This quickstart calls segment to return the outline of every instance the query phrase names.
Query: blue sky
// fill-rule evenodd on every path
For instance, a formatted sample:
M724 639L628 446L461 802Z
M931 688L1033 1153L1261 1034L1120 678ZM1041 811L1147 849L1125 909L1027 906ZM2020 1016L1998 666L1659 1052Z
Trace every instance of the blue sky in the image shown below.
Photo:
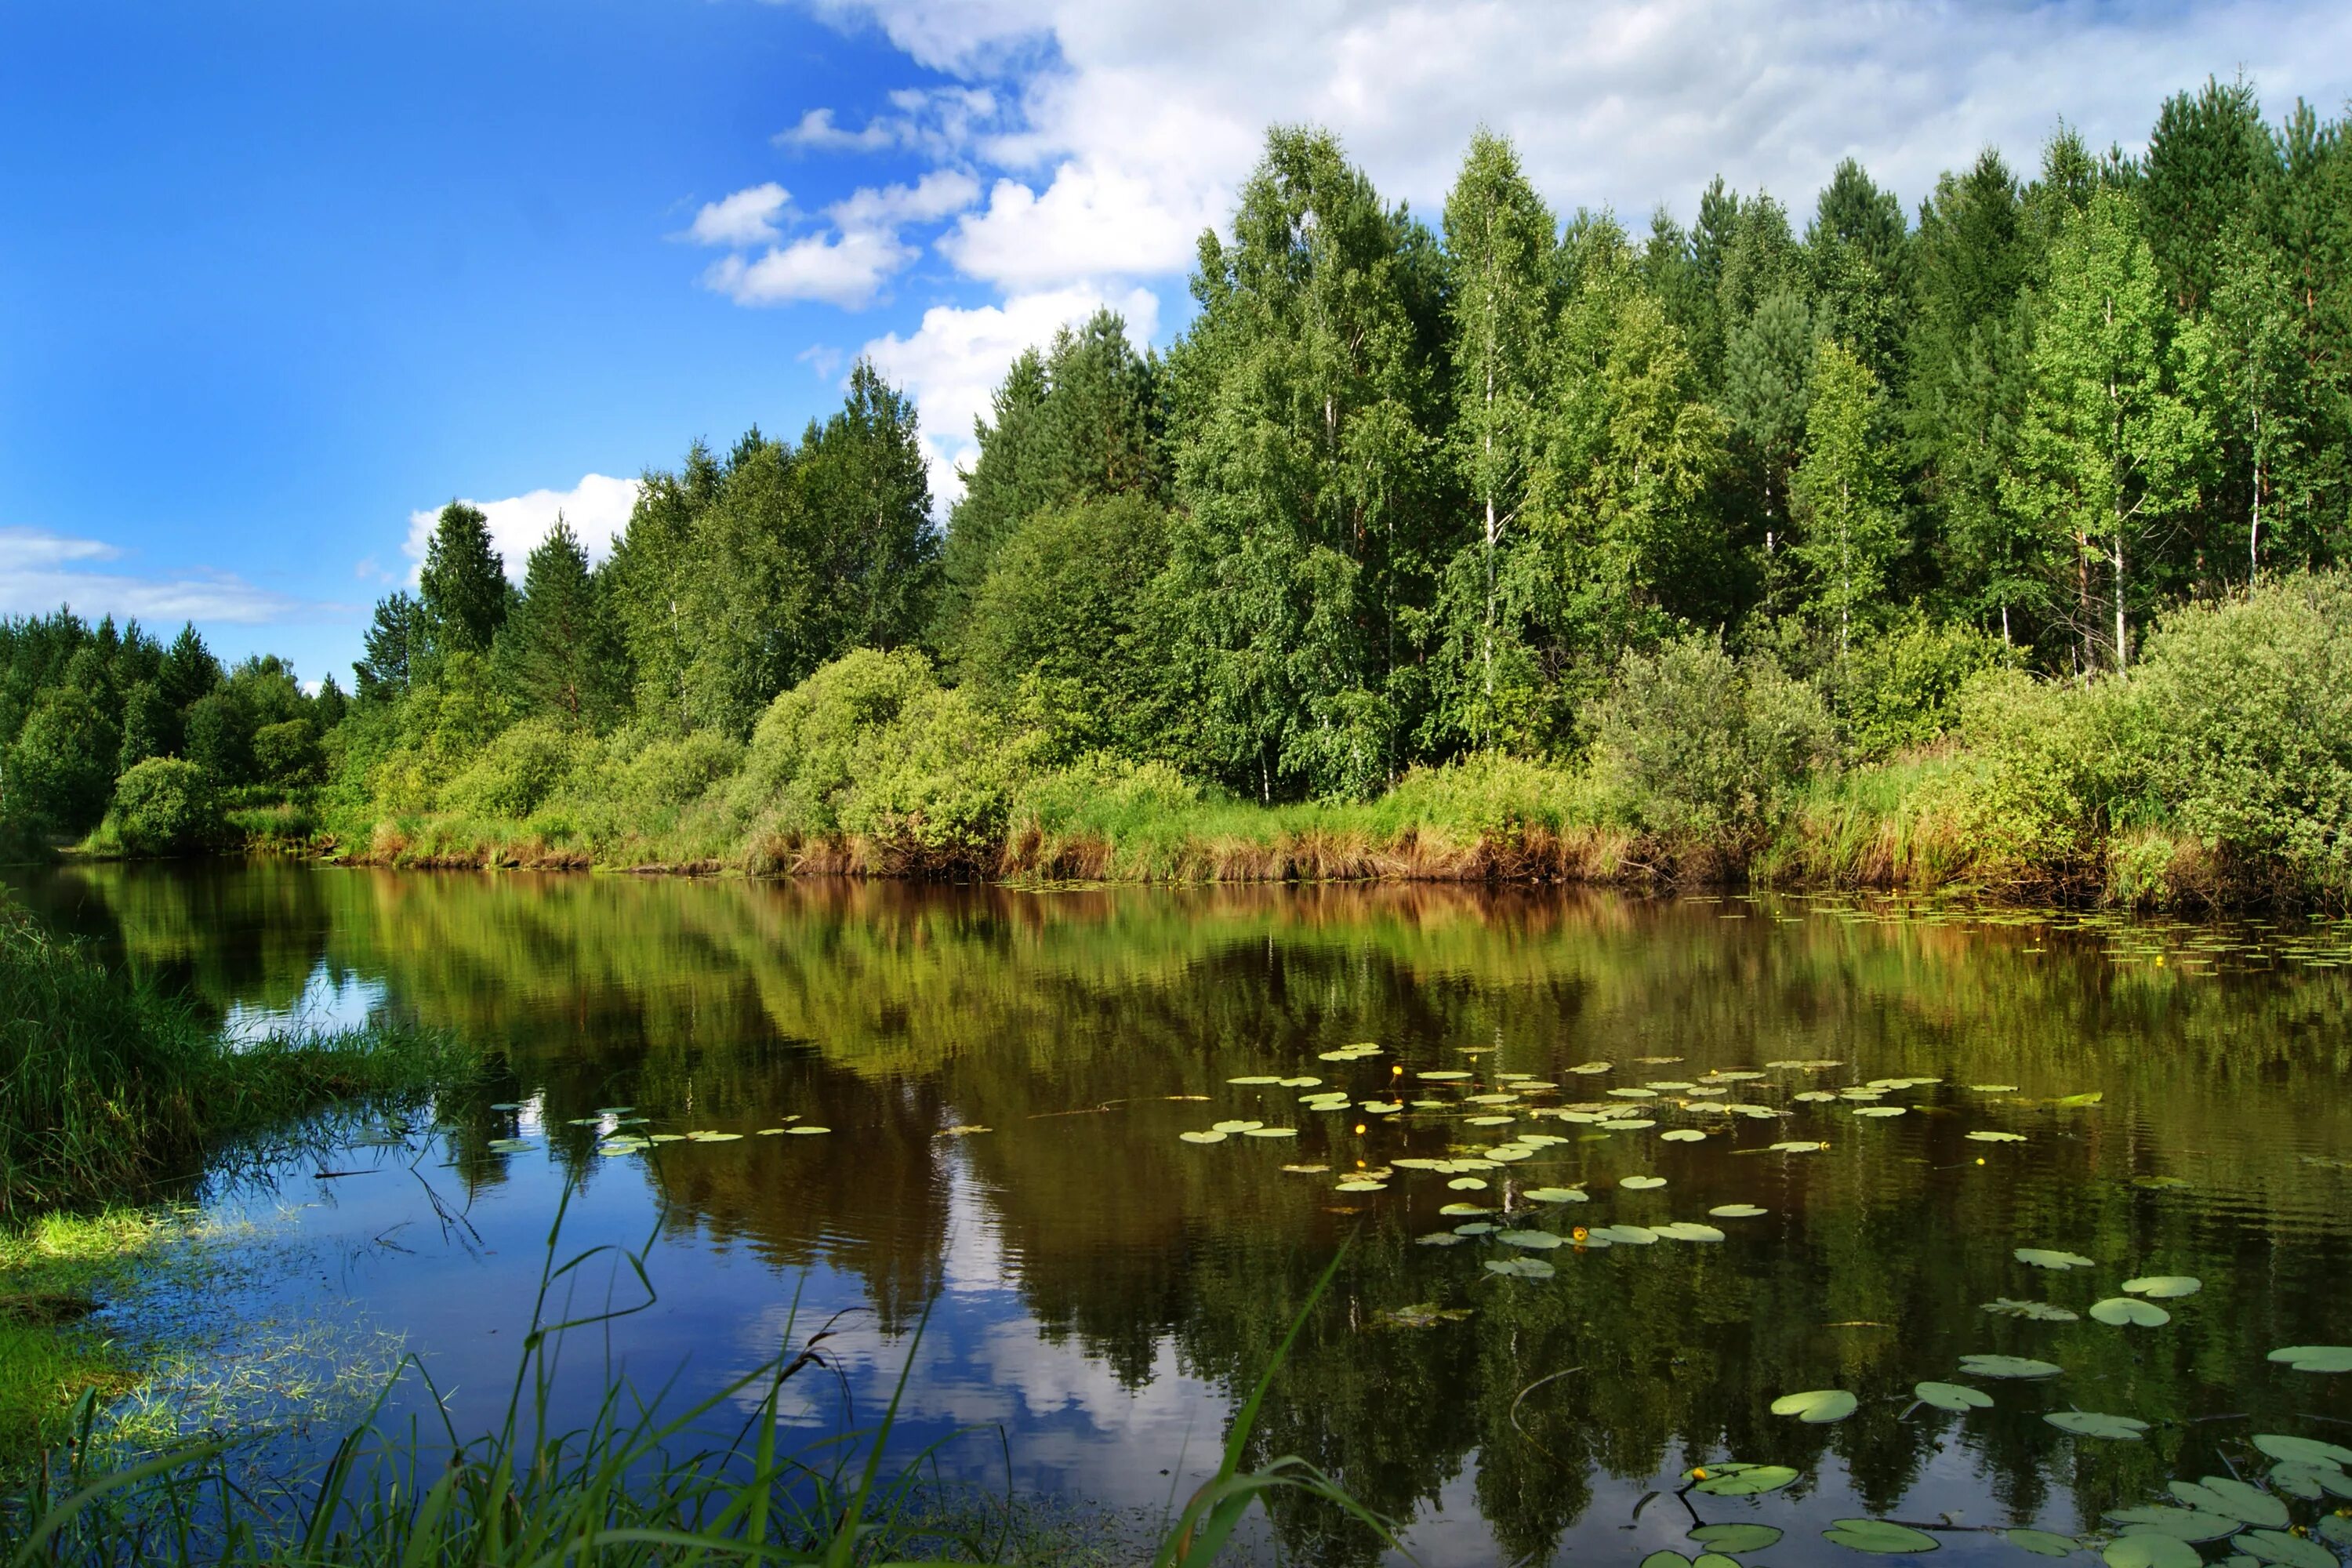
M1511 133L1555 204L1689 209L1709 174L1770 187L1801 215L1837 157L1853 152L1914 205L1936 172L1993 142L2026 166L2061 112L2097 142L2139 142L2163 94L2242 68L2275 113L2300 93L2336 114L2352 89L2352 23L2338 6L2283 0L2223 5L1826 4L1595 0L1591 5L1239 3L660 0L352 6L239 0L205 5L10 0L0 25L0 614L73 604L169 628L191 615L221 652L285 651L306 678L347 669L371 601L413 571L417 513L457 494L486 504L515 563L560 505L595 541L625 517L633 476L752 424L789 433L835 401L848 357L868 351L918 397L943 491L987 390L1014 348L1107 301L1159 342L1181 324L1192 237L1223 216L1269 120L1318 120L1338 129L1383 187L1431 211L1476 123Z

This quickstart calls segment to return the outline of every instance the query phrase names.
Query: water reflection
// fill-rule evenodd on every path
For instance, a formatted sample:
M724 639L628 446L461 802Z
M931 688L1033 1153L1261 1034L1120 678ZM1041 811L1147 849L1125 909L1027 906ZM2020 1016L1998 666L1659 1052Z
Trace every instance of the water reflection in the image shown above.
M2335 1303L2346 1254L2347 999L2342 928L2290 921L2223 928L1913 911L1844 900L1644 900L1448 889L1056 891L359 872L265 864L236 868L103 868L54 874L26 896L234 1021L314 1007L384 1007L460 1030L504 1053L499 1079L447 1112L452 1177L493 1239L488 1258L422 1251L375 1268L356 1291L440 1363L493 1382L494 1349L561 1182L577 1182L584 1240L660 1222L664 1306L621 1331L632 1365L711 1379L772 1351L796 1288L807 1314L869 1305L883 1329L852 1357L860 1391L894 1378L909 1326L932 1309L912 1404L918 1432L1003 1423L1020 1479L1125 1506L1151 1503L1213 1460L1224 1417L1344 1237L1356 1238L1340 1280L1279 1378L1255 1450L1309 1458L1446 1561L1683 1548L1689 1517L1660 1504L1623 1529L1642 1492L1704 1458L1765 1460L1804 1468L1803 1482L1755 1502L1707 1501L1712 1519L1759 1518L1802 1533L1853 1512L2078 1527L2236 1456L2247 1434L2352 1415L2330 1381L2270 1367L2271 1347L2352 1337ZM1587 1186L1591 1203L1544 1224L1654 1224L1752 1203L1720 1243L1558 1250L1551 1279L1498 1279L1491 1244L1423 1246L1475 1191L1391 1162L1460 1154L1541 1124L1560 1139L1489 1182ZM2205 1279L2160 1330L2021 1321L1980 1310L1997 1298L2044 1299L2075 1310L2151 1271ZM1915 1407L1909 1389L1981 1351L2042 1356L2067 1369L2051 1384L1990 1384L1997 1407L1964 1418ZM1721 1116L1696 1089L1659 1089L1652 1129L1533 1118L1618 1087L1753 1069L1725 1096L1779 1114ZM1393 1115L1302 1111L1296 1089L1227 1081L1271 1074L1446 1105ZM1312 1507L1286 1504L1276 1531L1308 1561L1369 1561L1370 1543ZM1889 1077L1927 1078L1884 1120L1792 1097ZM2039 1417L2071 1405L2157 1422L2145 1443L2073 1439ZM1858 1414L1818 1427L1769 1415L1776 1395L1811 1387L1853 1390ZM1297 1126L1297 1138L1190 1146L1176 1135L1228 1116ZM1517 1073L1563 1087L1476 1110L1515 1121L1474 1128L1457 1100ZM403 1198L347 1183L338 1224L394 1224ZM604 1154L617 1106L650 1134L740 1133ZM2049 1276L2015 1261L2021 1245L2082 1252L2096 1268ZM1382 1316L1417 1302L1471 1312L1423 1329ZM1385 1168L1385 1191L1340 1194L1336 1178ZM1320 1053L1359 1040L1383 1055L1330 1063ZM819 1394L800 1417L838 1419Z

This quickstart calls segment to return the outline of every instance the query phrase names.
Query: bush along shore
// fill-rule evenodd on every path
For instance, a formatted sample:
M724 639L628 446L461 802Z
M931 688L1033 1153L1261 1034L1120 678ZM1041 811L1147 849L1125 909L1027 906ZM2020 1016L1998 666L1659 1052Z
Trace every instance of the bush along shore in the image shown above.
M2244 85L2212 82L2164 101L2142 156L2096 155L2062 128L2028 173L1973 148L1913 206L1847 160L1799 221L1772 195L1709 186L1690 226L1549 212L1502 139L1475 137L1434 224L1385 200L1327 132L1277 128L1224 227L1202 237L1190 324L1164 351L1139 349L1112 313L1065 329L1008 366L940 527L912 405L868 363L794 441L758 430L645 474L627 524L601 560L561 523L520 562L500 559L481 511L454 500L437 516L416 584L378 603L349 692L266 658L223 668L191 629L172 642L67 614L0 622L0 854L175 855L253 844L379 862L1124 880L1398 876L1857 884L2146 904L2344 903L2352 752L2342 681L2352 486L2352 136L2300 105L2273 123Z

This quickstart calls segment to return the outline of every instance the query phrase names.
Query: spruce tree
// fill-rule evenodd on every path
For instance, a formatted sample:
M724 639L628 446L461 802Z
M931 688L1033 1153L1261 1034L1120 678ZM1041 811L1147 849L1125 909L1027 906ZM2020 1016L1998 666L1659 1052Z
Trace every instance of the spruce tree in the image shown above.
M454 500L441 510L422 566L419 595L428 636L435 651L488 652L508 614L512 592L488 532L487 517L478 510Z
M552 716L569 727L602 731L615 719L627 685L620 639L583 546L560 513L551 534L529 555L523 589L498 640L498 660L524 714Z

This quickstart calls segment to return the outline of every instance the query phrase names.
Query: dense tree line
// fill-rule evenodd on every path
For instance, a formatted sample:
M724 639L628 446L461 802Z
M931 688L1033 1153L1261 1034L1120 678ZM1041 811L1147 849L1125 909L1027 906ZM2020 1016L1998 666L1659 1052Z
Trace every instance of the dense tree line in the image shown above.
M1107 312L1016 359L982 421L963 494L936 526L910 403L861 363L840 408L788 443L753 429L722 454L697 443L675 470L649 471L627 528L601 563L560 525L510 583L479 512L456 502L442 512L416 586L377 605L347 723L329 739L324 761L354 811L429 812L496 742L508 782L475 790L468 809L523 816L585 757L646 759L671 794L730 772L771 703L854 648L922 656L961 694L951 711L1045 738L1032 758L1159 763L1262 801L1371 795L1414 765L1481 752L1566 761L1605 739L1627 671L1698 668L1669 644L1709 638L1755 691L1810 689L1849 755L1874 756L1934 737L1964 679L1996 665L2076 681L2130 668L2155 613L2291 570L2337 564L2352 540L2352 144L2302 104L2273 124L2243 84L2213 81L2164 103L2143 156L2095 153L2063 125L2028 174L1988 150L1910 208L1848 159L1800 222L1773 195L1708 185L1687 228L1662 210L1638 233L1606 214L1549 211L1503 139L1476 136L1434 226L1382 196L1327 132L1276 129L1225 231L1201 238L1192 322L1164 354L1139 349ZM276 776L252 750L268 727L325 713L247 696L217 744L210 685L163 676L163 649L59 620L11 626L8 775L57 831L88 825L125 760L185 749L229 780Z
M1381 195L1328 133L1277 129L1226 233L1203 236L1192 283L1198 314L1164 356L1139 351L1108 313L1018 358L998 389L943 536L929 530L911 409L862 365L843 410L789 447L753 432L722 459L698 446L677 472L655 472L611 562L590 574L568 544L562 585L523 590L601 610L602 633L554 639L582 668L517 687L530 712L744 737L769 700L848 647L920 647L978 698L1051 729L1065 750L1158 759L1261 799L1372 794L1410 764L1485 749L1560 757L1591 740L1598 700L1624 659L1695 628L1814 683L1863 748L1915 737L1874 699L1898 642L1916 677L1896 700L1924 703L1971 668L2004 661L2074 678L2127 667L2153 610L2341 556L2352 521L2352 151L2305 107L2270 125L2244 85L2212 82L2165 103L2144 157L2095 153L2062 128L2027 175L1990 152L1940 181L1913 214L1852 160L1839 165L1801 227L1773 196L1708 186L1687 229L1662 212L1638 235L1605 214L1549 212L1504 140L1475 138L1434 228ZM483 619L429 582L421 605L387 605L386 628Z

